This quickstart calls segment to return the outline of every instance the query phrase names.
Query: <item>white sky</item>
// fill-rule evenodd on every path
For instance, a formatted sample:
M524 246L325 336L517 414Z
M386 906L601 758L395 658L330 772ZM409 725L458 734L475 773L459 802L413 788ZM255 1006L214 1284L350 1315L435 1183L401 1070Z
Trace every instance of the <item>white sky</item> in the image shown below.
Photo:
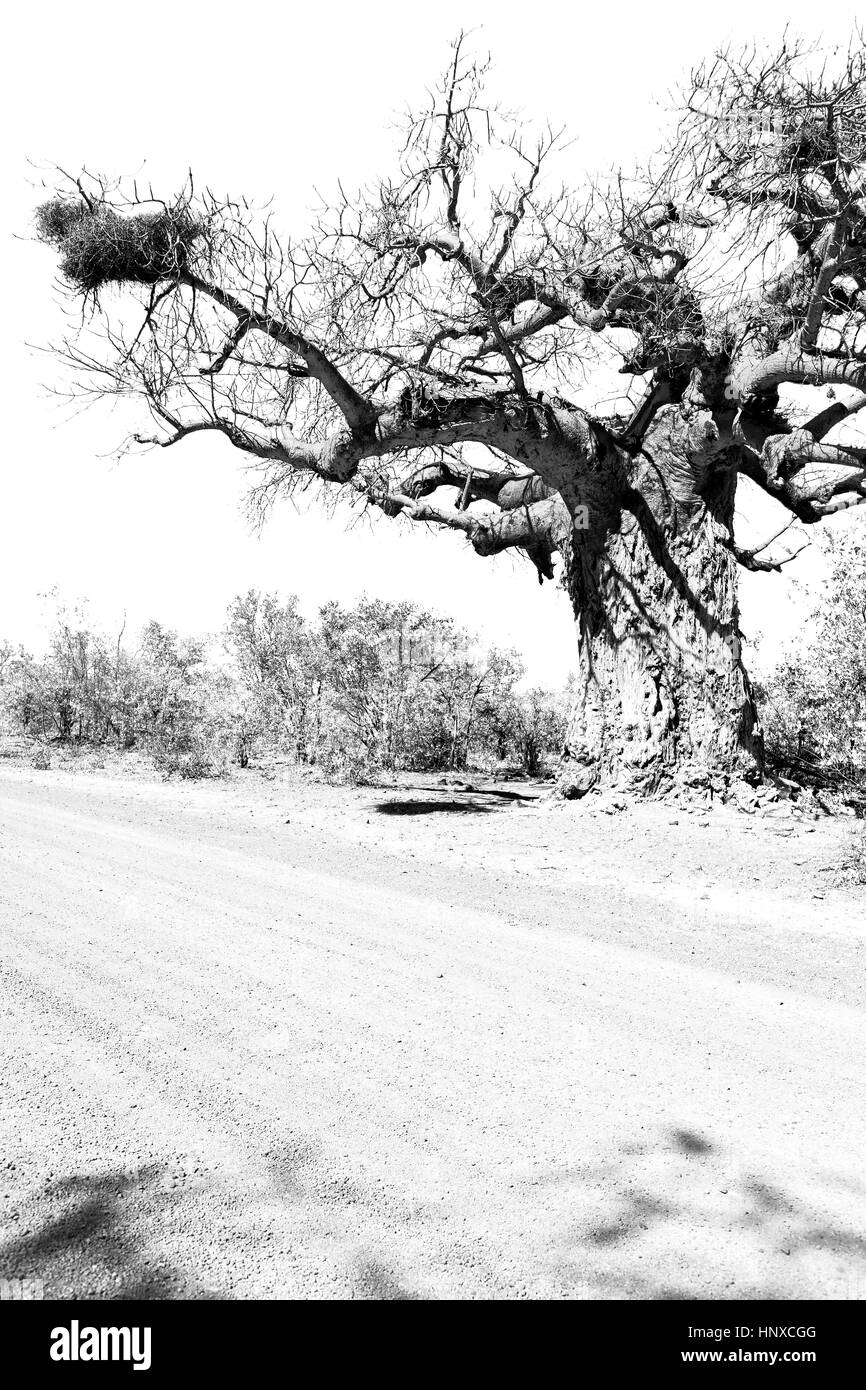
M0 635L39 646L46 605L37 596L55 587L69 600L87 597L97 620L114 625L125 609L133 628L151 616L189 633L217 629L232 595L252 587L299 593L308 611L330 598L407 596L461 617L467 625L522 653L533 679L559 683L570 669L573 651L568 603L558 586L538 585L530 567L508 556L482 561L456 535L428 533L381 519L346 530L344 520L329 518L314 504L280 506L259 538L251 533L241 511L246 485L237 453L223 441L194 438L172 450L116 459L117 446L135 422L99 408L76 418L44 391L57 372L51 359L26 349L60 334L61 319L52 297L53 255L25 238L37 195L27 161L115 173L139 173L169 195L192 166L198 182L261 201L274 194L281 222L289 230L303 224L317 189L327 195L339 179L349 188L387 168L397 138L388 126L408 102L415 104L446 62L448 44L459 29L478 29L477 44L495 57L491 93L530 118L566 125L577 138L571 154L575 176L650 151L668 89L720 42L778 36L786 24L806 35L845 43L862 6L853 4L782 3L568 5L550 0L489 4L440 0L433 6L337 0L324 6L151 0L146 7L46 0L7 11L4 85L3 372L5 391L0 528ZM767 655L795 630L823 575L820 558L809 553L782 576L744 576L742 621L747 636L765 633Z

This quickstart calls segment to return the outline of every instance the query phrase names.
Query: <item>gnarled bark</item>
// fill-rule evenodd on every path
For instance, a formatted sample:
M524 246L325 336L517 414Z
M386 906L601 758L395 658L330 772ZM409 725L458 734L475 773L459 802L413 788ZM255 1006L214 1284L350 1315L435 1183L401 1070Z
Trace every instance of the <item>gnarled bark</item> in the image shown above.
M660 414L632 468L622 510L616 522L583 535L575 531L565 573L578 630L578 677L561 778L566 795L580 795L599 783L638 793L653 793L677 783L759 776L762 758L761 740L748 679L742 663L738 625L737 564L730 543L736 471L716 450L717 434L707 414L670 407Z

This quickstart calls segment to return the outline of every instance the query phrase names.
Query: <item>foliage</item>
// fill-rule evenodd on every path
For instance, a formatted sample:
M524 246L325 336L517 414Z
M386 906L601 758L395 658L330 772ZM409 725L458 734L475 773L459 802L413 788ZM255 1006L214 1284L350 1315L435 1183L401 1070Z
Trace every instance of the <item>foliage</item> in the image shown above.
M781 763L801 759L818 762L851 774L866 774L866 542L861 531L838 543L824 602L803 629L808 636L782 661L759 693L764 702L763 720L770 757Z
M230 606L224 644L234 664L239 688L245 693L244 712L239 722L239 735L251 750L259 737L289 750L300 762L315 761L321 739L322 713L321 703L322 675L319 645L299 610L298 599L292 595L284 604L275 596L252 591L237 597Z
M501 748L512 753L523 772L533 777L545 770L545 764L561 750L565 739L567 701L561 696L539 687L535 687L518 695L512 694L508 700L491 712L491 719L496 729Z
M250 593L232 604L226 638L240 678L266 735L303 762L316 763L330 779L360 782L375 774L373 770L462 768L472 760L523 759L518 747L522 698L515 690L522 671L514 655L483 647L451 620L410 603L363 599L350 608L333 601L322 608L314 625L304 622L294 597L283 605L273 596ZM507 706L516 721L510 731L500 712ZM546 726L538 745L549 751L549 730Z
M136 645L95 631L82 611L59 613L44 656L37 658L4 642L0 647L0 703L9 729L36 738L44 751L52 745L145 751L164 775L191 778L222 775L230 762L246 768L253 757L281 756L317 767L325 780L361 785L396 769L437 770L507 762L535 775L562 742L563 712L557 697L536 689L523 696L517 685L523 672L515 655L482 646L451 620L410 603L363 599L351 607L329 602L310 623L300 611L298 600L250 591L230 604L221 648L181 637L156 622L147 623Z
M167 776L176 771L185 776L209 775L219 770L226 717L220 701L226 691L218 673L206 669L204 644L183 640L154 621L146 625L136 648L125 646L123 629L114 639L91 629L82 610L71 613L61 609L43 658L35 658L21 649L7 660L0 671L0 699L7 723L44 744L145 749Z

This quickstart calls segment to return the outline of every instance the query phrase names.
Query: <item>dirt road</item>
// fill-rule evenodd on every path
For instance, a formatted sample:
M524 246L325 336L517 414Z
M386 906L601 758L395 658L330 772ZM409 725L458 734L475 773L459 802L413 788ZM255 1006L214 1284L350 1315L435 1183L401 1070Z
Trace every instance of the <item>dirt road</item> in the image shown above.
M700 829L659 811L606 817L540 806L523 793L348 793L283 785L175 787L4 768L0 775L0 914L2 918L3 1183L0 1277L43 1278L47 1296L476 1298L866 1297L866 1126L862 1097L866 1035L863 986L866 913L856 896L816 887L818 861L833 850L828 831L755 845L756 826L718 821ZM782 859L805 877L803 892L773 886Z

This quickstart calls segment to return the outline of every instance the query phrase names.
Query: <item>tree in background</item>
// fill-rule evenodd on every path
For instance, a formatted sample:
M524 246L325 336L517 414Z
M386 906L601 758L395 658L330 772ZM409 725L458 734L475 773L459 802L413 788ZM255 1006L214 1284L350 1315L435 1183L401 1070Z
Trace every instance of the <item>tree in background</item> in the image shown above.
M153 620L145 626L134 662L131 710L134 739L155 755L158 764L167 771L176 771L184 775L197 775L213 770L215 757L228 740L227 726L231 725L231 702L224 673L213 668L208 661L207 642L182 637Z
M459 652L434 673L432 684L437 696L435 712L446 746L444 765L453 769L468 766L473 748L489 760L492 734L499 724L501 712L507 710L515 711L521 701L514 688L525 672L515 654L493 649L470 657ZM511 745L506 745L506 757Z
M289 746L300 761L315 761L322 734L322 656L319 644L299 610L297 595L281 603L276 596L252 591L237 597L230 606L225 637L226 648L233 658L240 683L249 696L245 705L251 738L253 728Z
M169 448L202 431L217 434L262 469L257 498L262 507L312 479L395 518L457 531L484 557L514 548L548 579L557 554L574 610L579 656L563 783L575 795L602 781L649 793L676 783L761 776L762 743L738 635L737 568L773 569L783 560L740 548L733 534L736 481L743 474L805 524L866 500L866 448L839 428L866 404L866 55L858 39L847 53L813 54L786 39L775 52L720 53L692 75L669 140L649 170L600 183L587 175L563 189L561 140L549 130L535 137L485 103L483 68L458 40L446 75L426 106L409 118L395 166L360 196L340 196L308 237L290 241L244 203L187 188L170 202L84 174L62 186L37 212L38 235L58 253L61 276L90 309L62 350L86 393L137 398L156 430L138 441ZM615 417L584 407L586 378L614 360L637 385L632 409ZM792 385L816 397L804 417L790 410ZM829 408L819 390L832 384L840 395Z
M322 607L313 635L318 654L319 706L327 730L321 741L329 757L340 759L347 750L373 768L464 769L473 756L490 761L489 724L492 712L512 698L523 669L514 655L485 647L448 617L430 612L413 603L363 599L351 608L333 602Z
M0 671L0 695L7 721L15 728L42 741L74 746L140 748L151 754L164 769L197 775L211 770L217 747L228 743L232 719L227 676L207 663L206 642L184 640L154 621L146 625L136 648L124 644L125 628L114 637L95 631L81 608L70 614L62 608L50 635L46 654L40 660L21 650L10 655Z
M335 713L349 741L361 749L372 764L391 769L401 765L409 743L416 744L422 706L431 692L423 687L444 660L452 625L448 619L438 618L417 608L413 603L363 599L351 609L334 602L325 605L320 612L319 630L327 683Z
M794 766L806 762L828 765L847 773L862 775L866 770L866 540L862 532L842 538L833 548L835 555L825 600L804 626L797 648L781 662L760 693L766 703L765 718L770 756L780 763Z
M21 649L13 654L7 642L8 657L1 674L7 712L23 729L44 739L55 738L61 741L101 742L120 736L127 693L128 661L122 646L122 630L115 641L92 630L82 607L69 611L62 607L50 638L49 651L44 661L36 661Z
M246 768L255 754L317 765L335 780L358 780L382 770L464 768L473 761L488 766L510 759L523 762L524 698L516 688L523 670L513 654L483 647L450 619L409 604L363 599L351 608L330 602L311 623L301 614L298 600L250 591L230 604L220 650L206 641L185 639L156 622L147 623L136 645L96 632L80 612L73 621L63 611L53 627L45 656L39 659L0 643L0 702L8 724L46 744L145 751L167 775L204 776L220 772L229 761ZM550 756L554 747L539 734L539 752Z
M495 719L503 756L511 756L525 774L537 777L555 758L561 749L566 733L568 696L535 687L510 698L491 717Z

